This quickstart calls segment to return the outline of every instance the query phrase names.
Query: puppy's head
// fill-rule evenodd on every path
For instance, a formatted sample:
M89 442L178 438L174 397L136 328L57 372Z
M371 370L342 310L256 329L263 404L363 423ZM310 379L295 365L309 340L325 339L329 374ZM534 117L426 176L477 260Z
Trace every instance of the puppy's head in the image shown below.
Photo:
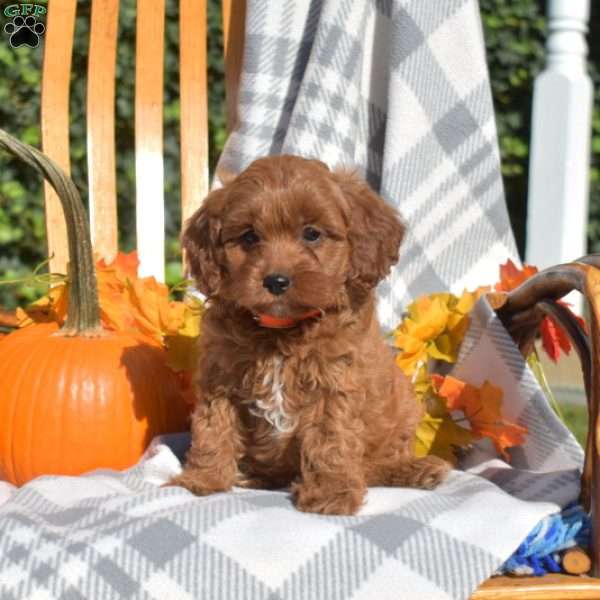
M404 230L396 212L364 183L351 174L331 172L324 163L293 156L275 156L257 160L242 173L222 188L209 194L202 206L186 223L182 239L190 269L200 291L209 297L228 299L253 313L293 319L314 309L326 310L347 304L349 298L366 294L385 276L398 257L398 251Z

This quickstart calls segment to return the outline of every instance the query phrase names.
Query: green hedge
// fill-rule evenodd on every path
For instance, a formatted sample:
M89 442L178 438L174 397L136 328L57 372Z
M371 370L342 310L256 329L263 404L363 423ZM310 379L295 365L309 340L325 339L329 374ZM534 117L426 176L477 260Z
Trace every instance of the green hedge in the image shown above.
M532 87L533 78L542 66L545 25L541 0L480 0L496 113L509 211L519 246L523 249L526 211L528 145ZM27 169L2 155L0 174L0 281L24 277L45 258L44 223L41 182ZM117 80L117 136L118 158L117 172L121 249L134 248L134 222L133 201L135 193L133 149L133 100L135 25L135 0L121 0ZM6 36L0 36L0 125L30 144L39 145L39 97L42 47L13 49L8 45ZM167 2L165 76L165 188L167 203L167 242L168 279L174 282L179 276L177 233L179 226L179 179L178 25L177 2ZM83 75L86 71L89 3L80 2L78 8L73 65L73 76L71 88L71 129L72 175L86 196L85 88ZM213 164L225 141L219 0L209 0L209 99L211 160ZM593 63L591 67L597 91L594 129L591 198L590 249L600 249L600 92L600 75ZM0 306L11 307L34 298L41 290L24 284L14 287L0 286ZM590 37L592 62L600 57L600 27L594 18Z
M521 255L524 251L527 207L527 192L531 106L534 78L543 67L546 29L544 0L480 0L481 9L502 160L502 169L509 213ZM600 251L600 69L600 7L597 2L592 2L592 16L588 41L590 45L589 68L595 89L590 190L590 218L588 230L588 251Z

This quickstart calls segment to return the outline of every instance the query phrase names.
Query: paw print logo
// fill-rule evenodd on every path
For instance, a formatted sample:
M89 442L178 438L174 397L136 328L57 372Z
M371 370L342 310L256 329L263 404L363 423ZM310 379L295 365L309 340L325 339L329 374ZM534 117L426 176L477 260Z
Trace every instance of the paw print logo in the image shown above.
M4 32L10 35L9 42L12 48L16 48L25 45L35 49L38 46L40 37L45 32L45 26L41 23L33 16L30 15L25 18L21 16L15 16L12 21L4 25Z

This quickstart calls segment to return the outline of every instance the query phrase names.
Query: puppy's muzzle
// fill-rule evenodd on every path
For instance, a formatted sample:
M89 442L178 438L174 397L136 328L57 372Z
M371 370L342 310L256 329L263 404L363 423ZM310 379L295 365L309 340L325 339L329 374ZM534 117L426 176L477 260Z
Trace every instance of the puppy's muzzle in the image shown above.
M291 285L290 279L286 276L281 274L276 273L274 274L270 274L265 277L263 281L263 286L272 294L276 296L281 295L286 292Z

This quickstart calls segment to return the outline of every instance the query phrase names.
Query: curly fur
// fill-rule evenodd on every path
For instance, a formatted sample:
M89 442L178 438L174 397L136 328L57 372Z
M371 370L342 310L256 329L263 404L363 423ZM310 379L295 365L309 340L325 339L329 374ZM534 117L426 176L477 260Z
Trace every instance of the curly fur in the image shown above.
M396 262L404 228L395 211L353 174L330 171L322 162L291 156L261 158L221 189L210 194L185 226L183 242L192 275L209 300L204 317L197 377L198 401L192 420L192 443L183 473L170 482L202 495L240 486L274 488L291 485L298 509L327 514L353 514L362 506L367 486L386 485L433 488L445 477L449 465L436 457L416 459L413 454L414 435L421 413L410 386L383 341L375 315L374 288ZM255 322L257 313L292 319L317 308L323 316L299 321L289 329L267 329ZM273 273L285 273L292 282L285 294L275 296L262 286L264 277ZM308 225L322 233L317 241L304 240L303 231ZM243 234L252 228L259 241L248 246Z

